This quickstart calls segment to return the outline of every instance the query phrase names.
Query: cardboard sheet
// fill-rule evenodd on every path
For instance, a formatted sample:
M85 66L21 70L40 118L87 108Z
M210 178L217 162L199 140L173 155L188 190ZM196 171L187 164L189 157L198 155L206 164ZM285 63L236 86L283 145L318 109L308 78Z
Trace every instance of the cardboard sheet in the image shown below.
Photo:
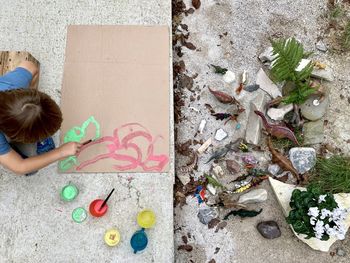
M84 142L90 139L96 139L83 147L81 153L76 157L71 157L60 162L59 167L60 172L167 172L169 168L169 90L169 31L167 26L69 26L68 31L61 101L61 107L64 118L61 130L61 142L74 141Z

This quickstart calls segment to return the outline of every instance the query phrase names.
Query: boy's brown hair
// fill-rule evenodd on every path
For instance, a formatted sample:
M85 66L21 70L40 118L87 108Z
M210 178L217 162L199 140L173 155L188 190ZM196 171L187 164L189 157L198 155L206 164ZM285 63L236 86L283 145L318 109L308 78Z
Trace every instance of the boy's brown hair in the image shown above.
M46 94L37 90L27 89L18 89L2 92L0 92L0 131L10 138L12 141L24 143L33 143L44 139L52 135L60 128L62 121L62 114L59 107L54 100L53 100Z

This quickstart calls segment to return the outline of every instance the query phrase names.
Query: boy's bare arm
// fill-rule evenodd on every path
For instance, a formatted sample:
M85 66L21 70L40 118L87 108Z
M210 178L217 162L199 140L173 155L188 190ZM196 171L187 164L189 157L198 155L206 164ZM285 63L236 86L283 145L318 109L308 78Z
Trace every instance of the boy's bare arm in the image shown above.
M24 160L18 153L13 150L6 154L0 156L0 163L7 168L17 174L26 174L40 169L45 167L54 162L72 155L75 155L80 149L81 145L80 143L70 142L63 145L49 152L36 156L31 157Z

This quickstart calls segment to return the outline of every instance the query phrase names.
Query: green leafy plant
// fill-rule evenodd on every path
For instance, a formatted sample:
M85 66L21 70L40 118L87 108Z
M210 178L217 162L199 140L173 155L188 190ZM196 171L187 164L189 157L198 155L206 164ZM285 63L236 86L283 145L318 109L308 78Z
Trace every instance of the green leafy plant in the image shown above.
M275 56L272 62L272 67L271 72L275 80L279 82L286 81L290 81L294 83L295 87L283 100L284 103L295 103L300 104L304 102L311 94L315 92L315 89L311 88L309 84L309 80L313 69L313 64L310 62L303 68L300 70L296 70L303 58L307 56L307 55L304 51L302 44L298 42L294 37L290 39L284 40L284 39L275 41L271 40L271 42L273 49L273 55Z
M335 155L327 159L325 158L318 158L315 167L312 172L312 175L310 179L310 184L314 186L319 187L321 190L333 193L346 193L350 192L350 158L347 157Z
M302 191L296 188L292 193L291 201L290 202L290 206L292 209L286 219L288 223L292 225L294 231L300 234L304 234L307 236L306 238L316 237L322 240L329 240L329 235L322 226L328 225L328 227L332 228L337 225L337 221L333 222L330 218L331 214L334 209L338 208L338 205L334 198L332 194L323 192L318 188L309 186L306 191ZM316 228L320 228L321 226L321 231ZM322 221L321 225L318 221ZM345 213L347 211L340 211Z
M335 19L339 17L344 16L342 15L346 12L342 9L344 8L339 4L335 5L332 9L331 7L330 13L330 17L331 19Z

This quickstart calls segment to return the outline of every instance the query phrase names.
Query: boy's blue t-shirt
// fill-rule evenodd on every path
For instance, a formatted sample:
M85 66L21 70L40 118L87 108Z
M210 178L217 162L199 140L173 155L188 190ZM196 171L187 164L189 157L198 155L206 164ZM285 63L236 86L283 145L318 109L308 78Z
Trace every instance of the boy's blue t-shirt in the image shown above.
M12 71L9 72L2 76L0 76L0 92L16 89L23 88L28 88L32 80L32 74L27 70L24 68L18 67ZM4 134L0 132L0 155L2 155L8 153L11 149L11 148Z

